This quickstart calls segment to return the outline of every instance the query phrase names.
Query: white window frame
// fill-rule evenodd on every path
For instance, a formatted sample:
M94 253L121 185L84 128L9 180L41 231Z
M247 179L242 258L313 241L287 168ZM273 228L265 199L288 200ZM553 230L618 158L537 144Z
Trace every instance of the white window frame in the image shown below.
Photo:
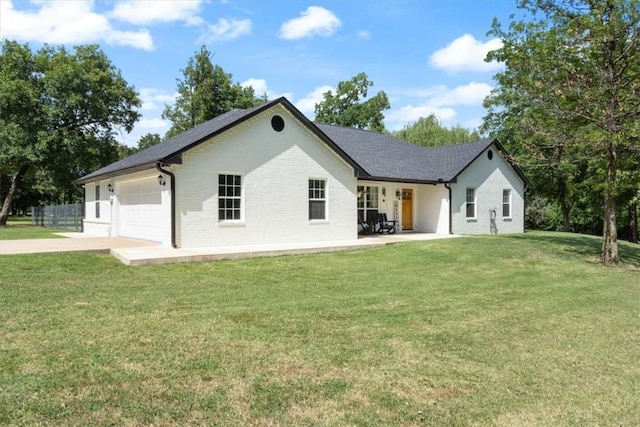
M219 172L217 185L218 187L218 223L237 223L242 221L244 217L243 210L244 204L243 200L244 194L244 188L243 190L244 180L242 174L231 172ZM227 207L227 201L237 202L238 206ZM230 184L227 181L228 177L233 177L234 182ZM227 195L229 187L233 189L233 194ZM225 176L225 182L221 184L221 177ZM225 187L224 195L221 194L221 188ZM240 181L239 185L235 183L237 177ZM237 210L237 219L233 216ZM227 217L231 211L231 218ZM240 194L236 194L236 188Z
M358 197L357 202L358 216L363 221L367 221L369 211L379 212L380 206L379 186L362 185L357 186Z
M101 191L101 187L99 183L95 185L94 193L95 201L95 219L100 219L100 211Z
M502 214L503 218L508 219L512 218L512 193L511 189L503 189L502 198ZM505 208L509 209L508 210L508 214L506 216L505 213ZM506 195L506 200L505 198Z
M310 222L327 221L327 192L328 188L326 179L322 178L308 178L308 218ZM323 207L322 218L313 218L311 213L316 212L312 209L312 205L316 205L322 203ZM315 185L321 182L321 186L317 186Z
M477 218L477 193L476 188L468 187L467 186L465 194L465 215L466 219L472 220ZM473 200L471 203L469 200L469 193L471 190L473 193ZM473 209L473 215L470 217L469 212L470 204Z

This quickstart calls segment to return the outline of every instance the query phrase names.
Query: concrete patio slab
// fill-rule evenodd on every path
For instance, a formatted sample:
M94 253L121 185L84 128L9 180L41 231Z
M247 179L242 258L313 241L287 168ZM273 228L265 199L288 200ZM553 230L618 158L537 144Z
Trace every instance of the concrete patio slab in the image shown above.
M295 254L317 253L350 250L379 246L386 243L376 241L358 242L338 242L299 245L294 244L239 246L200 248L191 248L145 247L131 247L115 248L111 250L111 254L128 266L152 265L170 263L177 263L261 257L270 257Z
M198 248L187 249L183 248L171 248L158 246L154 247L125 247L112 249L111 254L127 265L132 266L151 265L169 263L176 263L260 257L270 257L286 255L330 252L362 249L409 241L429 240L458 237L454 235L444 235L429 233L404 233L393 235L380 235L364 236L355 241L306 243L302 244L281 244Z
M109 253L128 266L154 265L168 263L175 263L276 256L364 249L407 241L428 240L459 237L454 235L444 235L429 233L405 233L364 236L355 241L333 242L322 242L299 244L284 244L195 248L190 249L165 247L153 242L133 239L112 237L94 237L79 233L57 233L68 238L62 239L0 240L0 255L45 253L52 252L80 252Z
M149 247L158 246L158 243L133 239L112 237L88 237L80 233L59 233L73 238L30 239L28 240L4 240L0 241L0 255L19 254L51 253L56 252L80 252L109 253L113 248L132 247Z

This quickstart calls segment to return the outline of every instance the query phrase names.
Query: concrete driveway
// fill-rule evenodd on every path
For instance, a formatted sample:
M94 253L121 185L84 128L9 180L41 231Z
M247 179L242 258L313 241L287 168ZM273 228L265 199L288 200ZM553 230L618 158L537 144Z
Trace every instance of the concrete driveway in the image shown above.
M52 252L81 252L110 253L111 249L121 248L144 247L151 247L158 246L158 243L133 239L112 237L80 237L82 233L59 233L64 236L73 238L36 239L24 240L4 240L0 241L0 255L17 254L49 253Z

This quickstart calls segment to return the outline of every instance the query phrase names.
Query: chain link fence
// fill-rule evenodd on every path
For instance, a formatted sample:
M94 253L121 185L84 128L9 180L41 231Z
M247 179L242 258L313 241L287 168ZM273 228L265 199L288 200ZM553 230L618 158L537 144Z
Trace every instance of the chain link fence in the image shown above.
M42 206L32 207L32 224L50 228L70 230L79 232L82 231L82 203L63 205Z

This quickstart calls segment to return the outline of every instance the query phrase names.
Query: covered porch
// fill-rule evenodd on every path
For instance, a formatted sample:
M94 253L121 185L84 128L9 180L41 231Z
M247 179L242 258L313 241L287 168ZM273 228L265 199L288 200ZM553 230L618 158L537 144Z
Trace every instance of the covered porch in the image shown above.
M390 221L395 221L395 232L399 234L414 233L431 233L439 235L450 234L450 192L444 183L432 184L397 182L369 181L359 180L357 190L358 230L360 235L367 234L366 224L377 218L380 213L384 213Z

